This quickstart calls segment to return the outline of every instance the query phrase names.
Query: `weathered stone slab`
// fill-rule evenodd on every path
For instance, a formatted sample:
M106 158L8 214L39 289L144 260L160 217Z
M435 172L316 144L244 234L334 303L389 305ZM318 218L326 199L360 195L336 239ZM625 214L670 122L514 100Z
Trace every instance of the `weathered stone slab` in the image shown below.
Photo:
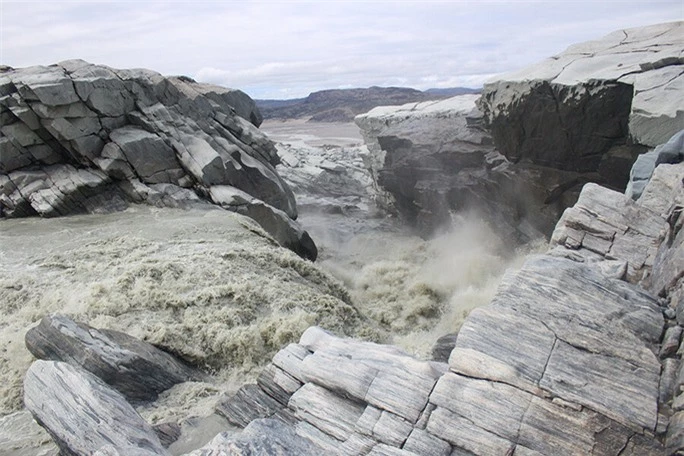
M327 368L320 371L325 363L320 363L307 371L321 383L336 390L343 391L348 387L346 394L358 398L365 389L365 395L360 399L379 408L396 414L412 423L416 422L427 403L428 396L441 372L430 363L417 360L396 347L365 342L347 340L333 336L319 328L313 327L304 332L299 343L317 352L323 352L319 360L328 359ZM335 356L341 359L334 360Z
M377 444L368 454L368 456L417 456L417 454L412 452L400 449L383 444Z
M377 445L376 441L370 437L354 433L344 442L340 445L338 453L343 456L351 456L364 455L368 454L373 447Z
M644 291L622 281L607 278L595 267L565 259L540 255L528 260L520 271L506 276L491 304L472 312L460 331L457 345L450 358L451 370L468 376L507 383L538 395L543 395L542 390L601 412L630 428L654 431L657 420L657 399L661 365L654 353L662 332L664 321L659 304Z
M579 411L564 407L560 407L544 399L534 397L520 427L518 443L527 448L543 454L619 454L632 436L634 432L598 413L585 409Z
M152 428L142 419L121 395L92 374L63 362L49 361L36 361L27 372L24 382L24 403L39 423L47 429L64 454L84 455L93 453L106 445L111 445L122 454L139 456L148 455L168 455Z
M311 441L316 445L323 449L322 454L328 454L335 455L342 444L342 442L322 431L313 425L306 421L298 421L295 425L295 429L298 436L305 438Z
M504 382L536 394L541 393L537 383L543 374L548 356L552 349L555 339L553 332L535 320L503 307L484 306L473 310L460 329L456 348L451 353L449 362L452 370L467 376Z
M59 456L59 449L53 442L49 434L39 425L36 422L29 411L24 410L0 417L0 447L5 454L16 456Z
M159 136L135 127L124 127L112 131L109 136L112 141L117 144L128 162L143 182L152 184L157 183L177 183L179 179L175 176L184 174L173 150Z
M201 379L204 375L180 362L172 356L147 343L117 331L96 329L84 324L76 322L63 315L44 316L39 325L28 331L25 337L26 346L36 358L67 362L79 366L99 377L132 401L154 400L159 393L178 383Z
M466 419L474 425L508 440L515 441L518 435L518 430L532 399L533 395L514 387L505 384L483 380L474 379L451 373L448 373L441 377L430 397L430 402Z
M260 419L252 422L237 436L226 433L219 434L209 443L202 448L191 452L186 456L224 456L228 455L237 456L269 455L288 456L321 456L323 450L311 441L296 434L293 428L275 420L265 419Z
M500 455L511 454L515 446L513 442L502 438L473 424L467 419L459 416L444 408L438 407L431 415L427 428L427 431L441 439L447 441L457 447L471 452L475 454Z
M223 399L217 403L215 409L218 414L224 417L231 423L242 428L246 426L255 419L271 417L284 407L281 403L277 401L269 395L257 385L251 384L241 386L235 395Z
M273 364L268 364L262 371L257 379L257 384L268 394L282 404L286 406L292 394L298 390L304 384Z
M312 382L343 395L360 400L364 400L371 385L378 373L378 369L371 364L358 361L342 356L336 356L323 349L319 349L312 355L305 358L302 363L302 374L307 381Z
M364 406L344 399L325 389L311 383L307 383L292 396L288 405L299 419L306 421L322 431L341 441L345 441L353 432L356 424L364 411Z
M594 184L585 185L575 206L565 211L552 235L551 246L560 245L575 250L594 252L608 259L628 261L627 277L630 282L638 282L653 264L659 246L665 234L667 225L664 220L655 213L637 204L624 195ZM610 242L610 246L602 244L601 248L596 248L596 238ZM592 241L585 244L583 238L589 234ZM573 236L572 233L579 233L580 237Z
M658 408L658 387L660 379L660 371L659 366L647 369L619 358L589 352L584 349L574 347L559 340L552 351L544 376L540 382L541 387L561 397L584 405L638 431L642 428L651 431L655 431Z
M392 413L385 411L383 411L373 428L373 437L380 442L396 447L401 448L413 429L412 424L400 417Z
M418 429L414 429L409 436L404 445L403 449L420 455L449 456L451 455L452 449L450 444L438 438L426 431Z
M272 362L274 365L304 384L306 380L302 373L302 362L307 356L311 355L311 351L299 344L290 344L275 354Z

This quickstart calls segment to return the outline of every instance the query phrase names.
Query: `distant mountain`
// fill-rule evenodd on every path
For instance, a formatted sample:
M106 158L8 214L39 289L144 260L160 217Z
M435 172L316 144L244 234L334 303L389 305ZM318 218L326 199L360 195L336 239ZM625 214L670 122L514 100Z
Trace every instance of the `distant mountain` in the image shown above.
M374 87L367 88L325 90L311 93L307 98L284 100L255 100L258 107L265 119L284 119L307 118L316 122L341 122L350 121L358 114L364 113L378 106L396 105L431 100L441 99L463 94L479 93L479 89L458 88L432 89L421 91L412 88L392 87Z

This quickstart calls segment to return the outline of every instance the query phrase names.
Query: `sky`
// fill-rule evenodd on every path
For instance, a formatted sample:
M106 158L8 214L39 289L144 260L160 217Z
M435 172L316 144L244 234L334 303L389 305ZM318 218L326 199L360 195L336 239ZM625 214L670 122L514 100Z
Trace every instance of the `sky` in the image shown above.
M461 1L457 0L389 1L330 0L308 1L211 0L181 1L125 0L115 1L62 1L0 0L0 64L16 67L51 64L74 58L118 68L148 68L166 75L185 75L200 81L241 89L254 98L293 99L321 89L379 86L403 86L421 89L451 87L479 87L487 80L505 72L514 71L563 51L571 44L598 38L616 30L684 19L684 0L600 1L581 0L553 1Z

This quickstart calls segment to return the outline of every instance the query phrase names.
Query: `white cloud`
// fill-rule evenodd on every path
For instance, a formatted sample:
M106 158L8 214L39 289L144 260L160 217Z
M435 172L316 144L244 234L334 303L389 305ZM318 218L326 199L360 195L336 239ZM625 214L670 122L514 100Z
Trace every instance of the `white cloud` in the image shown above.
M232 1L210 0L164 2L147 0L91 1L34 1L0 0L2 12L0 27L1 63L17 67L51 63L70 58L79 58L116 67L145 67L167 74L186 74L198 80L240 88L256 98L306 96L310 91L338 87L366 87L372 85L407 85L422 89L457 85L478 86L495 74L512 71L556 53L574 43L600 37L616 29L684 19L682 0L652 1L477 1L298 1Z

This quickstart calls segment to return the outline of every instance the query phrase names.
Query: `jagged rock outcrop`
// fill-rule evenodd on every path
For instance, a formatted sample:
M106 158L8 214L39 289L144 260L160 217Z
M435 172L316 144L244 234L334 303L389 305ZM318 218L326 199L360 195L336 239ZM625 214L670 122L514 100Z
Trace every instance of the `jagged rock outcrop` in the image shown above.
M370 152L367 165L371 169L380 203L395 210L426 235L448 222L453 212L476 210L508 239L517 238L523 241L540 234L549 235L564 209L574 204L581 188L588 181L622 191L627 184L634 160L649 147L664 143L684 126L684 62L680 54L684 46L684 22L674 23L616 32L601 40L575 45L560 55L486 85L480 98L466 95L439 102L411 104L398 107L377 108L355 119L363 134Z
M94 328L61 315L45 316L38 325L27 332L25 338L26 347L38 359L67 362L91 372L125 396L130 401L135 402L155 400L158 394L176 384L188 381L198 381L205 377L202 373L180 362L172 356L145 342L121 332Z
M397 212L424 235L429 235L451 222L451 212L476 212L491 223L503 238L524 242L551 232L563 209L574 202L573 191L578 192L586 178L580 174L532 165L514 166L493 147L491 137L482 127L482 115L475 106L477 95L464 95L441 101L378 108L355 118L370 152L365 158L372 175L378 202L381 206Z
M126 401L124 397L92 374L63 362L49 361L36 361L27 372L24 382L25 394L25 405L39 423L46 428L64 455L82 456L94 453L102 449L104 453L123 454L134 456L161 455L165 456L169 454L162 446L154 431Z
M229 185L237 188L264 202L265 210L251 215L260 223L262 214L276 210L283 211L291 220L297 217L294 195L274 169L279 160L274 145L256 128L262 120L254 102L242 92L198 83L183 77L167 78L148 70L119 70L75 60L51 66L4 70L0 75L0 215L7 217L38 215L48 217L87 212L105 212L121 210L131 202L168 206L185 206L208 200L213 186ZM301 235L301 229L292 229L293 222L281 223L278 215L278 230L287 231L291 239ZM309 239L299 248L313 258ZM274 224L274 217L268 213L264 224L269 230Z
M599 172L611 185L612 168L629 166L643 146L653 147L663 143L684 127L684 61L681 54L684 47L684 22L674 22L618 31L597 40L574 45L562 53L523 70L502 76L498 81L486 83L478 105L483 112L497 147L512 162L527 162L560 169L582 172Z

